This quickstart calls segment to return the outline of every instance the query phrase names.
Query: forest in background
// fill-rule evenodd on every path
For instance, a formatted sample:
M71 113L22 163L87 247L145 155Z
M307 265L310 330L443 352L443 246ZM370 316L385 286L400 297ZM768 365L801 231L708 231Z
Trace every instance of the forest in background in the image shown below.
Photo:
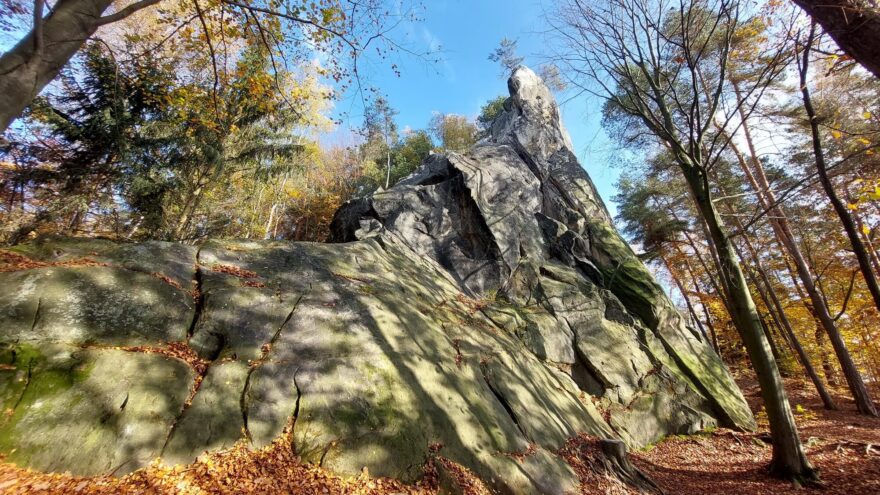
M347 76L338 69L322 67L310 50L282 64L281 55L265 44L265 36L282 37L280 25L239 24L220 13L206 13L205 24L175 22L188 5L183 2L176 8L145 10L105 28L77 54L52 86L30 105L16 127L8 132L2 154L2 239L9 245L43 234L99 236L119 240L159 239L195 243L210 237L323 241L332 215L343 201L392 185L416 168L432 150L464 150L474 143L480 131L477 123L458 115L433 115L429 129L399 131L394 119L396 112L382 95L366 101L364 123L348 144L327 146L319 141L338 124L329 117L339 88L332 80ZM210 39L223 41L215 54L204 49L206 29Z
M783 375L808 379L828 409L838 408L830 392L845 391L865 415L878 415L871 398L880 395L880 291L877 280L880 270L880 81L795 4L773 0L756 4L722 0L665 4L659 13L646 8L651 2L617 0L592 6L569 0L557 2L546 20L553 42L541 74L561 94L583 91L604 96L603 127L620 148L620 166L625 170L617 188L618 223L642 257L677 293L681 308L729 365L747 365L749 356L737 316L745 304L735 288L740 274L753 303L760 329ZM478 117L437 113L427 130L398 130L390 98L360 86L356 65L343 65L345 45L324 29L304 30L308 43L295 40L280 18L241 8L244 15L230 16L234 1L197 4L165 2L102 27L7 132L0 153L0 239L9 246L44 235L90 236L129 241L155 239L196 243L214 237L324 241L333 212L345 201L390 186L414 170L431 151L465 151L485 133L504 98L487 101ZM329 146L320 140L336 124L330 116L333 104L346 90L366 94L364 124L350 144ZM326 25L345 24L345 11L328 2L301 11ZM514 41L505 39L490 56L506 73L521 63ZM30 5L4 0L3 18L29 19ZM874 2L851 2L853 7L878 15ZM395 16L378 8L370 22L383 23ZM12 30L20 25L5 19L3 29Z

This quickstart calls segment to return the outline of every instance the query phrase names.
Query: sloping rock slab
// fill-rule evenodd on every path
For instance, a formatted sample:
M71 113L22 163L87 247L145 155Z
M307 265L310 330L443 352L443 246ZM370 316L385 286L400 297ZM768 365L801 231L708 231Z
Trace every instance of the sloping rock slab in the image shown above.
M158 456L168 463L187 463L203 452L242 443L261 448L286 432L300 458L352 476L366 468L374 475L416 480L433 451L466 467L499 492L563 494L578 490L578 478L557 451L581 432L639 447L671 434L690 433L715 425L747 429L755 423L739 390L706 339L691 329L614 227L589 178L575 157L552 95L532 71L520 67L509 81L511 95L487 138L465 154L434 155L397 186L345 204L333 219L331 244L213 240L197 247L165 243L119 244L103 241L53 239L14 248L23 263L0 270L0 398L10 414L0 420L0 450L20 465L85 474L130 472Z

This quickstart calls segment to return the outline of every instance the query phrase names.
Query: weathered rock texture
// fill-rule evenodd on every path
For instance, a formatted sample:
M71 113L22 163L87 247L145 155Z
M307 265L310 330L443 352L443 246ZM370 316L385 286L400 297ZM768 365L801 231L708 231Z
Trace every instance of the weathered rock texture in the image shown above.
M552 95L532 71L521 67L509 80L510 97L488 136L467 154L432 155L417 171L392 188L346 204L335 216L331 244L215 241L196 247L154 242L137 245L78 240L54 241L21 246L14 251L43 262L42 266L0 274L0 398L7 413L0 421L0 449L11 461L40 469L88 474L131 471L160 456L167 462L188 462L204 451L227 447L243 438L258 448L292 427L295 450L305 459L343 473L358 473L365 465L371 474L416 479L432 445L501 491L517 493L561 493L576 489L578 477L554 451L579 432L620 439L635 448L672 434L686 434L717 425L749 429L755 425L743 397L704 337L692 330L615 229L590 180L574 156ZM183 341L208 364L206 370L168 352L143 352Z

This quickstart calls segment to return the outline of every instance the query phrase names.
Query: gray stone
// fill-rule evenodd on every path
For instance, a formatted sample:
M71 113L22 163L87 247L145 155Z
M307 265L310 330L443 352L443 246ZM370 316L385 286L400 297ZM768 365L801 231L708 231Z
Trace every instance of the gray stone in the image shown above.
M468 468L495 490L505 493L569 493L578 490L578 477L555 452L569 438L583 432L639 447L671 434L692 433L716 425L750 429L755 424L742 395L711 346L687 326L658 283L617 232L587 173L577 161L551 93L529 69L519 68L508 83L512 94L487 137L466 153L432 154L419 169L393 187L342 205L331 224L331 244L213 240L197 248L165 243L117 244L101 241L55 239L17 247L17 252L49 263L89 258L103 266L49 267L0 274L0 337L9 366L0 370L0 398L15 411L12 422L0 425L0 450L19 464L88 474L141 467L158 454L168 463L188 463L202 453L243 441L255 448L265 446L291 427L292 446L303 459L342 474L357 475L365 466L371 474L415 481L436 445L439 454ZM153 354L103 349L80 349L82 345L157 346L169 341L184 342L211 364L190 404L185 403L196 378L185 364ZM77 459L70 448L50 449L47 442L86 446L90 460ZM198 305L188 291L195 282Z
M77 267L49 267L17 272L0 273L0 321L0 342L47 342L92 343L132 345L184 340L193 314L194 304L189 293L174 287L151 275L114 267L81 266Z
M249 371L247 365L238 361L218 363L210 367L189 407L181 411L178 421L166 431L167 442L161 452L163 459L169 463L188 463L194 461L197 456L206 451L230 447L245 436L241 404L241 399Z
M2 354L4 362L16 369L0 371L0 395L5 409L13 412L0 423L0 447L10 461L47 471L69 471L84 475L95 475L113 472L123 474L145 465L160 455L167 434L188 395L195 376L185 363L157 355L108 349L85 349L63 345L49 344L36 347L23 344L14 346L5 345Z

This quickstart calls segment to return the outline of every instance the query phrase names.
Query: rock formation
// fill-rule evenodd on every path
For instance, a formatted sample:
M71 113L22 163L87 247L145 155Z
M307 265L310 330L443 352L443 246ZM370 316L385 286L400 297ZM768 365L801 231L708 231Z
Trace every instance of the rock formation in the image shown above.
M289 427L297 454L337 472L357 474L366 466L371 474L416 480L431 449L466 467L497 490L514 493L563 493L577 489L578 477L555 451L579 432L620 440L638 448L670 434L687 434L718 425L749 430L755 423L741 394L705 337L690 327L613 226L609 214L574 154L551 93L530 69L520 67L509 80L510 97L488 136L467 153L432 154L418 170L390 189L344 204L334 219L330 244L212 240L198 247L159 242L125 244L83 239L54 240L19 246L4 255L11 262L0 276L0 399L7 414L0 418L0 450L10 461L43 470L91 474L133 471L160 456L166 463L187 463L204 451L227 447L243 438L255 447L266 445Z

